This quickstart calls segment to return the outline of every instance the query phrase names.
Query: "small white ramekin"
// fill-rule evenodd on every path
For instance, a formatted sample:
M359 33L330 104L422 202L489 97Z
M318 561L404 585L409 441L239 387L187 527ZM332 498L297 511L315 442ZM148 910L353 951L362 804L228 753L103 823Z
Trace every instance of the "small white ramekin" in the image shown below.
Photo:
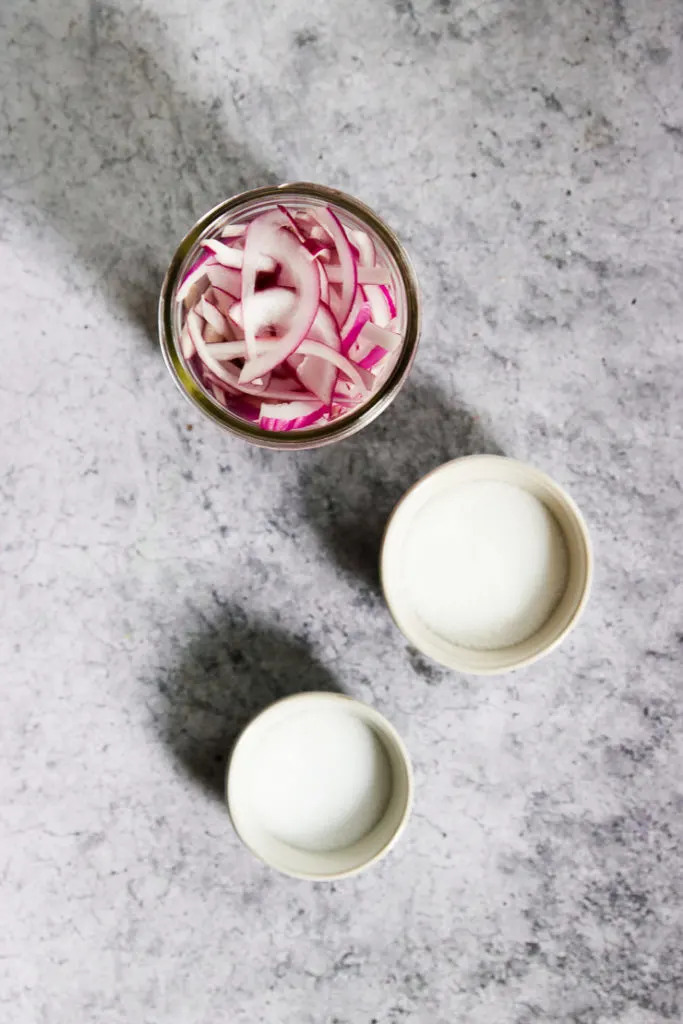
M393 726L378 712L367 705L340 694L313 692L299 694L280 700L259 714L242 732L233 750L226 775L226 797L231 818L238 836L253 854L268 865L290 876L313 881L334 880L358 873L383 858L396 842L405 827L411 810L413 795L413 779L410 759L403 742ZM349 846L325 851L298 848L284 842L265 828L253 797L255 775L270 732L276 726L281 727L302 714L321 709L355 717L372 730L382 745L390 768L390 792L382 816L367 834Z
M569 495L545 473L513 459L490 455L477 455L454 460L441 466L418 481L402 498L392 513L385 531L380 558L380 573L385 599L396 624L410 642L422 652L445 666L461 672L481 675L502 673L526 666L552 651L576 625L589 597L593 567L592 551L587 526L579 509ZM564 536L568 557L568 574L566 588L555 609L538 631L524 641L513 646L492 650L475 650L456 645L434 632L418 617L411 603L411 581L405 569L404 557L410 532L416 515L429 500L463 484L476 481L494 481L507 483L524 489L545 504L556 520Z

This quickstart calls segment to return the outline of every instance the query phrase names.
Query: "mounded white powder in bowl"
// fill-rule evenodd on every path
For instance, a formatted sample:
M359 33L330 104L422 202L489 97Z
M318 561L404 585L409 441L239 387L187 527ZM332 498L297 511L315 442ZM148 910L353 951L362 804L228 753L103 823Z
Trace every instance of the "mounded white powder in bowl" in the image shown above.
M345 710L319 708L292 714L275 723L263 736L255 763L251 789L252 808L262 828L276 838L299 849L321 852L346 848L365 836L378 823L386 808L391 794L392 782L391 767L383 744L372 728Z
M413 518L406 543L404 576L414 611L429 629L450 643L476 650L496 650L522 642L537 632L550 616L566 588L568 561L565 539L555 517L541 501L520 487L496 481L465 482L428 500Z

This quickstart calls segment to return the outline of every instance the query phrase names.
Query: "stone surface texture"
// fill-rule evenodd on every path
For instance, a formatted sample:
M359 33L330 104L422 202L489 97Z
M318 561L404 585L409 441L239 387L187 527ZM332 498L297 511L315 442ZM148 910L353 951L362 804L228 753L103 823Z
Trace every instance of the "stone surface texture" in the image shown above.
M10 1024L660 1024L683 1018L683 373L683 9L677 0L319 0L202 0L6 0L0 7L0 242L2 334L0 493L0 1017ZM303 179L336 185L364 199L395 228L414 258L423 291L424 334L413 377L391 409L361 435L331 449L301 454L266 453L224 435L185 404L165 372L154 336L156 294L175 245L197 217L221 199L251 185ZM450 457L484 450L532 461L566 486L586 513L596 549L596 586L582 625L553 656L518 674L488 680L451 675L409 650L390 620L375 579L378 538L393 502L417 477ZM378 869L343 883L310 885L278 876L255 862L234 836L219 793L226 752L240 725L277 695L315 688L339 689L374 704L398 726L415 758L417 806L404 839Z

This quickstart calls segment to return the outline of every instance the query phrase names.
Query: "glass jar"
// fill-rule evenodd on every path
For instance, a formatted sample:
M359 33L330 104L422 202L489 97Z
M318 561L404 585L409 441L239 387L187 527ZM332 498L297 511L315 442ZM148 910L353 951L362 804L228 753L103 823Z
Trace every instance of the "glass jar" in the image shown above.
M309 449L325 445L352 435L371 422L387 408L405 382L415 357L420 331L420 311L417 281L408 256L393 232L365 205L340 191L310 183L294 183L273 187L264 187L248 191L223 202L205 215L182 240L171 262L162 285L158 317L160 342L167 367L180 390L191 403L226 430L258 446L292 450ZM218 236L227 224L247 222L258 214L275 208L279 203L290 210L330 206L346 226L365 231L374 241L379 262L389 269L396 308L396 329L402 338L398 354L385 378L365 402L348 413L322 425L287 431L266 430L228 410L199 381L183 355L181 346L182 304L177 301L176 294L188 270L197 259L203 239Z

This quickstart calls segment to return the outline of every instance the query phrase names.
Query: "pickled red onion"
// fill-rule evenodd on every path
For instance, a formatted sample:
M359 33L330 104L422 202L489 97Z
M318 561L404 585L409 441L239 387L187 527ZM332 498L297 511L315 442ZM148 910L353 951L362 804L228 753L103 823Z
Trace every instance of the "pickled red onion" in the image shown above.
M183 278L175 297L182 305L180 351L199 382L220 406L267 431L291 431L324 424L359 408L390 374L402 344L391 268L379 260L376 246L369 233L346 225L332 208L320 206L290 210L280 205L244 223L225 224L216 236L201 241L202 251Z

